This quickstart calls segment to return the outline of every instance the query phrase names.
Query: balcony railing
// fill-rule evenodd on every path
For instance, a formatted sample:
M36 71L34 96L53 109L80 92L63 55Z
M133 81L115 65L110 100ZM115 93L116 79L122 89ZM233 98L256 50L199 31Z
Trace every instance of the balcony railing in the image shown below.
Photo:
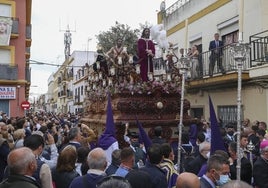
M254 35L250 36L251 50L250 56L252 61L251 66L256 66L268 63L268 30L261 32Z
M19 34L19 19L17 18L12 18L12 28L11 33L13 34L17 34L15 35Z
M237 70L237 65L230 51L230 45L227 45L222 48L223 54L221 59L222 65L226 73L231 72L233 72ZM210 63L211 51L205 51L207 52L200 53L198 59L199 63L199 67L198 72L199 78L206 77L210 76L209 75L209 67ZM221 70L220 70L218 62L216 60L213 74L214 75L221 74ZM242 70L247 70L250 66L250 57L247 57L245 63L244 61ZM192 78L195 79L197 78Z
M18 66L16 65L17 66L13 66L2 64L0 64L0 79L3 80L17 80L18 78Z

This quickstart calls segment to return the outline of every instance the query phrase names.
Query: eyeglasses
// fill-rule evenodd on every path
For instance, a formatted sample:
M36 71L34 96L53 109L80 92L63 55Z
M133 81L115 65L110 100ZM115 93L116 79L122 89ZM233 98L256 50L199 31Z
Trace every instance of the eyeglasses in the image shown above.
M129 186L129 184L128 180L123 177L114 175L110 175L112 176L108 176L101 179L96 185L96 187L100 187L103 183L113 180L117 180L127 183Z

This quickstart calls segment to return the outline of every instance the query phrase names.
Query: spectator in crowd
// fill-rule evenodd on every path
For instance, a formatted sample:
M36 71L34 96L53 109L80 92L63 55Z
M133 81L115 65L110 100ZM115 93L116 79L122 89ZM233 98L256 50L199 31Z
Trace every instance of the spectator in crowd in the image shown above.
M139 170L141 169L135 169L133 170L132 170L127 174L125 178L130 182L132 188L153 188L153 187L150 175L147 172L143 171Z
M232 180L236 180L237 178L236 173L237 159L238 157L236 149L237 149L237 144L236 142L232 142L230 143L229 144L228 151L231 158L232 163L230 165L230 177ZM250 160L243 156L241 159L241 172L240 179L248 183L249 184L251 184L252 174L252 168Z
M100 148L96 148L92 150L91 150L88 155L87 160L89 168L88 173L85 175L78 177L75 178L71 183L69 187L70 188L95 188L97 183L98 182L107 175L105 174L104 170L105 170L107 165L107 161L106 154L104 150Z
M134 152L135 160L134 168L139 168L143 166L144 166L145 161L146 157L146 154L144 145L140 144L139 141L139 134L135 132L131 132L129 135L130 139L130 149L131 147Z
M34 173L33 176L41 186L41 187L52 188L52 179L50 167L45 162L40 159L40 155L42 154L45 143L43 137L37 134L33 134L25 139L24 142L24 146L25 146L31 149L36 157L37 165L37 169Z
M28 148L26 147L22 147L17 149L12 150L8 156L7 160L9 168L10 174L7 179L1 182L0 184L0 188L18 188L16 187L25 188L40 188L40 185L32 177L34 173L37 169L37 164L34 153Z
M120 159L121 159L121 163L117 170L116 169L115 175L118 176L125 177L130 170L132 170L134 164L135 158L134 153L132 149L133 148L127 147L126 147L121 150Z
M224 141L227 145L231 142L234 142L234 135L235 131L233 123L228 123L226 126L226 130L227 134L225 135L223 139Z
M222 73L223 74L225 74L225 71L222 64L223 52L223 43L220 39L219 41L219 33L215 33L214 36L214 40L210 41L209 48L209 49L211 52L209 59L210 59L209 70L209 74L212 78L215 65L215 63L217 60L218 68Z
M25 129L18 129L14 131L13 135L15 143L14 144L14 148L24 147L23 146L23 144L25 136Z
M185 168L186 172L190 172L195 174L197 175L200 170L203 164L204 165L206 163L208 158L209 158L210 152L210 146L211 146L209 142L204 142L199 145L199 154L198 156L193 159L195 160L190 161L186 169Z
M245 118L242 123L242 127L244 128L249 127L251 127L250 119L246 118Z
M258 137L257 138L256 133L253 129L253 125L252 127L250 126L251 127L246 127L244 128L244 132L247 136L247 139L248 143L253 144L254 147L252 151L249 151L255 156L253 156L254 158L259 155L259 145L260 141ZM248 146L247 144L246 148Z
M164 188L168 187L167 180L165 174L165 173L160 167L159 169L159 165L163 158L163 156L161 152L161 145L157 144L153 144L149 149L147 153L148 157L148 161L144 167L140 169L146 172L150 175L152 183L154 188Z
M39 159L44 162L48 165L49 165L50 169L54 169L52 168L56 167L58 155L58 150L55 144L53 136L48 132L47 132L44 134L41 133L41 131L35 131L31 134L34 135L36 134L43 137L44 141L44 147L42 152L40 156L39 154ZM49 150L47 158L44 157L44 151L45 147L48 151Z
M0 139L0 182L3 179L4 175L4 169L6 168L7 164L7 157L10 151L10 148L6 139L2 137L2 130L3 132L2 127L4 127L6 124L4 122L0 122L0 132L1 130Z
M230 173L229 162L225 157L220 155L214 154L208 159L207 170L206 174L201 177L200 180L201 188L216 188L216 186L221 186L228 182L229 181L229 177L228 174Z
M176 188L200 188L200 181L198 177L194 174L193 173L183 172L185 173L181 173L177 178L176 183Z
M226 151L222 150L217 150L213 153L219 155L220 155L226 158L226 160L230 160L229 157L228 153ZM206 163L204 164L203 164L198 174L198 177L202 177L205 173L206 175L207 169L207 163Z
M68 138L69 142L65 145L61 148L64 149L62 148L66 147L66 145L72 145L76 147L77 150L80 146L81 148L81 143L82 137L80 129L78 127L74 127L70 129L68 133Z
M75 169L76 168L75 165L77 158L77 154L75 146L69 145L63 149L59 155L56 168L52 170L52 176L53 182L54 182L56 187L63 188L68 188L70 184L74 178L80 176Z
M252 186L243 181L236 180L232 180L222 186L221 188L252 188Z
M109 176L104 178L97 184L97 188L133 188L127 180L120 176Z
M113 174L115 174L116 171L121 163L121 149L117 149L113 151L112 154L112 161L111 163L105 171L108 177L109 176Z
M173 161L174 159L174 154L172 149L170 145L171 144L165 143L161 145L161 151L163 155L163 159L160 164L160 168L165 172L168 184L168 188L171 188L175 186L176 184L176 182L178 175L177 169L176 171Z
M192 62L192 66L191 75L194 80L195 79L199 77L199 60L198 62L199 52L197 46L198 45L193 45L192 50L191 48L191 53L189 57L189 59L190 57Z
M259 122L258 127L260 129L267 131L267 125L264 121L260 121L262 122Z
M260 157L258 157L253 166L253 173L254 181L254 185L259 188L267 188L268 186L268 149L268 140L263 140L260 144Z
M205 141L205 133L204 135L203 131L199 131L197 134L197 138L196 145L194 148L193 156L195 156L196 157L199 153L199 145L203 142Z
M152 143L156 143L161 144L166 143L166 141L163 137L162 139L162 127L160 126L156 126L154 129L154 138L152 139Z
M87 147L83 146L77 149L77 161L75 167L76 165L76 170L80 176L85 175L87 173L88 169L87 158L88 154L90 151L91 150Z

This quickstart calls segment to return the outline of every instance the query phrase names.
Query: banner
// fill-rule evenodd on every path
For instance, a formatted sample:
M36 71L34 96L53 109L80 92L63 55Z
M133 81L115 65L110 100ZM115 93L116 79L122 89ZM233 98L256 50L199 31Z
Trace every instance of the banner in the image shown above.
M10 87L0 86L0 99L16 99L16 87Z
M0 46L9 46L10 39L12 26L12 21L10 17L1 17L0 15Z

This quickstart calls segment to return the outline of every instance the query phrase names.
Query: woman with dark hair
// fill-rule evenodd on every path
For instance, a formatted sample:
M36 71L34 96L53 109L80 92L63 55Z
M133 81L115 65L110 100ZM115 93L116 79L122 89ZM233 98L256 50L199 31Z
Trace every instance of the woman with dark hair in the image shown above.
M56 168L52 170L52 179L56 187L61 188L68 188L70 184L74 178L79 176L79 175L76 171L75 163L76 163L77 158L77 154L75 146L69 145L63 149L59 155Z

